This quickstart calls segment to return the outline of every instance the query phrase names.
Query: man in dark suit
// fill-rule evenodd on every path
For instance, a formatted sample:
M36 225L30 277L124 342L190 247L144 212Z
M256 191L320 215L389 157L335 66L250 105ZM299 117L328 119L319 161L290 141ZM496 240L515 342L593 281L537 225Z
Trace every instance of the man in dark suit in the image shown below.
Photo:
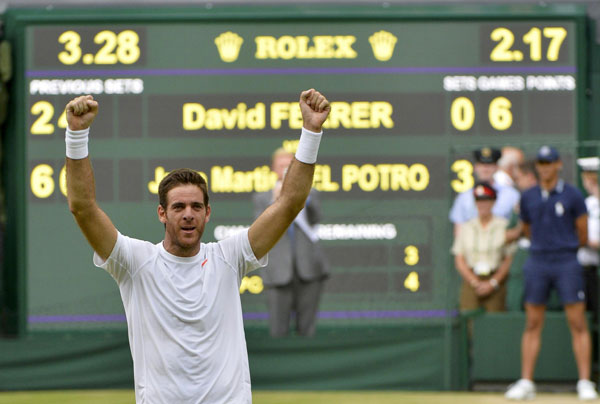
M268 301L270 334L274 337L288 336L292 314L295 313L295 326L297 335L311 336L315 333L317 312L324 281L328 275L328 266L318 242L318 238L313 226L319 222L321 214L318 193L314 188L310 193L305 207L275 246L269 251L269 263L260 273L264 283ZM293 158L292 154L280 148L272 155L272 170L278 175L278 181L272 191L257 193L253 196L255 218L278 198L285 172Z

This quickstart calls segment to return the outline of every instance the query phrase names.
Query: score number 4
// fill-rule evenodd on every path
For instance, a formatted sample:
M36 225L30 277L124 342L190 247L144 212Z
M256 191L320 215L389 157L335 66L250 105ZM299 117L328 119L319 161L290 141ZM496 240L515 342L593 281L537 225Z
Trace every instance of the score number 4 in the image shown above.
M54 134L55 128L51 121L53 118L55 110L53 105L47 101L38 101L32 105L30 111L32 115L40 116L35 120L30 129L31 134L36 135L49 135ZM64 110L58 119L57 126L63 129L67 128L66 110Z
M404 250L405 258L404 256L404 261L406 265L412 266L416 265L419 261L419 251L417 247L413 245L407 245ZM414 293L418 291L420 287L420 283L418 273L412 270L404 280L404 287Z
M82 60L84 64L88 64L107 65L119 63L126 64L133 64L140 58L139 36L135 31L127 30L117 33L108 30L104 30L96 34L94 38L94 43L102 46L95 55L90 53L82 56L82 50L80 46L81 40L80 34L74 31L70 30L61 34L58 39L59 43L64 44L64 50L57 55L60 62L66 65L72 65Z
M547 50L546 57L548 61L557 61L559 57L560 49L563 42L567 35L567 30L563 27L546 27L542 29L533 26L522 38L523 42L529 46L529 57L531 61L542 61L542 36L551 39ZM500 27L495 29L491 32L490 37L493 41L498 42L490 54L490 59L495 62L505 62L522 61L524 58L523 52L519 50L510 50L515 41L515 37L512 31L504 27Z

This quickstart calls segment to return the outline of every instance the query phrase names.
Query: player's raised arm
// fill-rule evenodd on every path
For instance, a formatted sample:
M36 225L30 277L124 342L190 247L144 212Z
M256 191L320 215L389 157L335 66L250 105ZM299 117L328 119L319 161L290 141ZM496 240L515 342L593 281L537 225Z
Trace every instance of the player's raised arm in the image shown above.
M300 99L300 104L303 120L303 129L295 158L292 162L285 176L280 194L276 201L263 212L250 227L248 235L251 246L256 257L260 259L273 247L302 209L312 186L315 162L322 133L321 128L329 113L330 109L329 103L325 97L313 89L302 92Z
M108 217L96 204L95 193L95 182L92 167L88 155L88 140L89 128L98 112L98 104L91 95L75 98L66 105L66 113L68 126L66 136L66 168L67 190L69 208L83 233L95 252L104 260L108 258L116 242L118 232Z

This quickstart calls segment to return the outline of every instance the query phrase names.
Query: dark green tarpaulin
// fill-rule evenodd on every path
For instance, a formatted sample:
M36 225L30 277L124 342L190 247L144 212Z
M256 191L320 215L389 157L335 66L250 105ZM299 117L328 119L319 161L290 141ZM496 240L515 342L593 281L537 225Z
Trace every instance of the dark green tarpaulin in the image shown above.
M282 339L271 339L266 328L251 328L246 330L253 388L281 390L291 389L304 390L406 389L417 390L446 390L444 372L450 369L452 389L465 388L465 357L461 347L460 328L456 327L453 332L457 342L452 348L451 363L444 363L444 326L439 324L390 327L321 329L315 338L305 339L297 337ZM133 369L126 332L101 333L95 332L56 333L34 333L26 338L0 340L0 390L90 388L133 388Z

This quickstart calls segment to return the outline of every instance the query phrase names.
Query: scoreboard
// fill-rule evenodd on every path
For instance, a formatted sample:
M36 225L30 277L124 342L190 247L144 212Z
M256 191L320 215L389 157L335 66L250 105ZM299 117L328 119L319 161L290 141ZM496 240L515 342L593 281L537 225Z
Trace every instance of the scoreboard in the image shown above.
M24 294L19 310L26 330L126 327L119 292L112 278L92 265L92 253L67 210L64 159L65 104L80 94L92 94L101 106L90 133L90 154L95 172L98 202L123 234L159 243L165 231L156 216L158 182L171 170L185 166L199 171L208 181L213 214L202 241L217 241L252 224L252 193L270 190L276 181L270 170L270 154L280 146L294 152L302 123L298 102L300 91L315 87L331 100L332 111L325 125L313 187L321 192L324 222L316 229L332 269L320 306L320 321L336 324L401 321L446 316L455 306L449 286L454 270L450 253L452 232L447 213L455 195L474 185L470 150L480 146L563 144L576 141L584 128L581 105L585 59L582 44L585 21L577 11L556 13L534 6L517 11L461 13L448 8L436 17L395 7L384 11L364 6L337 12L315 6L298 11L294 6L263 15L252 7L160 11L89 10L78 15L57 8L9 20L17 51L16 111L10 133L17 151L9 163L19 175L8 197L9 234L16 233L19 290ZM246 322L266 319L266 302L260 271L243 279L240 290Z

